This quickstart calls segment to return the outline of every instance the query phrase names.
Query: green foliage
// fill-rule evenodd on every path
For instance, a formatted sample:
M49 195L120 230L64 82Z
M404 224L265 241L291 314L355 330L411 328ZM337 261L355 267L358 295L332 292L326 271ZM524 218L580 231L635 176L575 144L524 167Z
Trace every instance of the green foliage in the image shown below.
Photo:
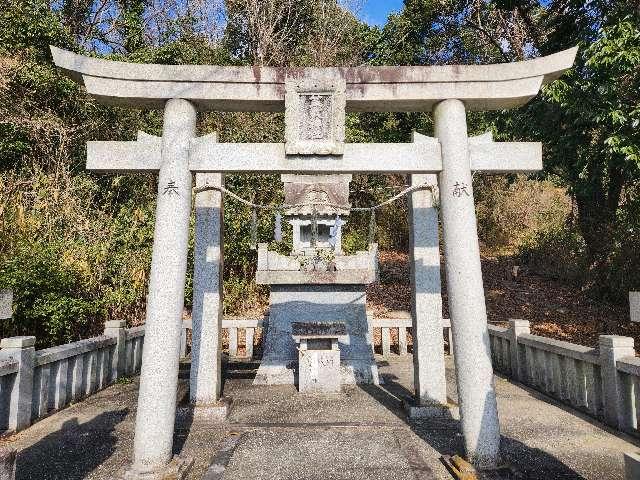
M5 0L0 8L0 54L10 56L19 51L28 51L36 55L39 61L49 58L49 45L54 45L64 48L76 48L72 37L62 24L60 16L49 9L49 1L43 0Z
M14 315L12 319L3 323L1 330L2 336L17 335L36 335L40 345L58 344L76 340L96 331L94 320L105 315L100 299L91 298L84 282L83 276L74 265L65 262L64 253L60 245L21 242L12 252L11 257L5 259L0 266L0 286L14 290Z
M640 181L640 131L637 127L640 122L640 25L637 17L627 17L612 24L603 26L592 42L584 38L576 67L572 72L544 89L542 98L529 106L522 116L513 117L512 127L545 142L545 169L560 178L576 201L578 217L577 227L585 243L584 260L580 263L588 266L583 275L585 285L599 295L617 299L623 298L626 290L634 288L634 280L629 276L625 282L619 275L620 262L614 261L626 247L630 220L637 221L637 217L628 214L637 210L637 186ZM633 255L625 261L633 261Z

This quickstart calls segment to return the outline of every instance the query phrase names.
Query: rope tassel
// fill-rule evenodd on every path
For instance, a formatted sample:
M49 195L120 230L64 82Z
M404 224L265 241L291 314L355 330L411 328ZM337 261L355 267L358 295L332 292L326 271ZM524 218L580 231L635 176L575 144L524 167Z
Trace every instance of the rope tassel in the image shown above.
M376 224L375 213L375 209L372 208L370 211L370 217L369 228L368 241L369 245L375 243Z
M330 233L329 244L335 249L338 242L338 238L341 237L341 227L343 223L341 219L339 214L336 214L334 225L330 229Z
M251 249L255 250L257 247L257 209L253 207L252 212L251 234Z
M316 207L314 204L313 206L311 224L311 247L314 248L316 247L318 239L318 226L317 219L318 221Z
M274 238L275 242L281 242L282 240L282 225L281 223L282 217L280 212L277 212L275 216Z

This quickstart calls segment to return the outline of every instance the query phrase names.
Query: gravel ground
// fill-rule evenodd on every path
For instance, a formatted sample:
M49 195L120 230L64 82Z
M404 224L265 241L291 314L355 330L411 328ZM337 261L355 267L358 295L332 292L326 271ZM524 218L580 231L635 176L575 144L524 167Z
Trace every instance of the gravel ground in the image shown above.
M189 478L210 480L245 479L289 479L306 480L367 478L385 480L414 478L426 480L451 478L438 458L442 455L461 453L462 443L455 414L453 419L408 424L402 412L400 400L411 391L412 364L410 355L379 362L385 382L381 387L349 387L342 394L318 398L300 395L290 386L265 387L250 385L257 364L230 364L224 390L235 401L232 413L225 424L198 423L185 416L177 420L174 451L195 457L195 465ZM597 422L552 402L539 394L496 377L505 460L525 479L623 479L622 453L639 449L636 441L607 429ZM137 393L137 378L129 383L118 384L37 423L30 428L3 441L19 450L17 480L50 479L71 480L85 478L99 480L113 479L130 460ZM224 462L225 470L214 475L205 472L232 438L237 438ZM456 403L454 374L448 358L448 379L451 403ZM185 370L178 399L183 403L186 397Z

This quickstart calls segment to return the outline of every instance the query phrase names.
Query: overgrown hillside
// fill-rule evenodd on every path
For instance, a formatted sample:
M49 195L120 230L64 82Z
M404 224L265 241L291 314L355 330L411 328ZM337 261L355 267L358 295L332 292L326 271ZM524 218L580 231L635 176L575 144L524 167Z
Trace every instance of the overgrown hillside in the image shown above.
M0 324L0 336L35 334L41 347L93 335L109 317L139 323L143 319L154 222L156 179L153 175L96 175L84 171L87 140L132 140L138 130L161 135L162 112L126 110L99 105L52 66L48 44L90 55L143 63L239 65L318 66L380 64L496 63L547 54L578 44L581 48L576 68L549 87L527 107L514 111L469 114L469 131L474 134L492 131L496 139L544 141L545 171L533 178L476 175L474 185L483 251L554 281L583 290L588 297L622 307L629 289L640 289L640 34L638 2L622 1L544 1L406 0L402 12L392 15L383 29L363 24L347 7L330 0L229 0L225 2L176 0L7 0L0 5L0 288L13 288L16 300L14 319ZM250 248L250 211L230 198L225 205L225 311L238 314L264 306L266 291L253 283L256 255ZM282 114L210 113L198 116L199 135L217 131L224 142L283 142ZM347 120L347 139L353 142L408 142L413 129L432 134L431 118L426 114L349 114ZM377 239L383 250L407 252L406 204L399 201L379 214ZM280 203L283 197L279 177L228 175L225 179L227 188L259 203ZM406 177L354 176L351 199L355 206L375 204L389 197L406 183ZM353 213L343 239L348 251L366 247L368 216ZM258 240L271 241L274 218L260 213ZM190 282L188 278L187 309L190 301Z

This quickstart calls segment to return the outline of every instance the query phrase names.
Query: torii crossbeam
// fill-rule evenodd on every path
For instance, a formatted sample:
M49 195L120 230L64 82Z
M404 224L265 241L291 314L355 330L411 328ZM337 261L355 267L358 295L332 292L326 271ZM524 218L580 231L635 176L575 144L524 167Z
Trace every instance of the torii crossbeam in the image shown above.
M542 152L540 143L494 143L490 136L467 137L466 111L516 108L532 99L543 85L555 79L573 64L577 48L529 61L508 64L473 66L313 68L298 69L243 67L149 65L112 62L83 56L51 47L55 63L100 102L135 108L164 108L164 126L162 138L140 134L136 142L89 142L87 165L90 170L108 172L159 171L157 211L146 318L146 334L136 424L133 464L124 477L131 479L158 479L169 473L181 479L190 462L171 458L179 350L191 204L192 172L335 173L412 173L412 183L438 177L449 305L453 333L462 429L468 458L478 466L492 466L498 461L500 437L492 370L471 177L471 172L530 172L542 168ZM429 192L412 193L412 276L414 280L414 325L417 406L437 409L446 402L442 350L440 296L438 249L437 218ZM215 137L194 138L196 110L243 111L286 111L286 144L218 144ZM344 144L344 111L433 111L436 139L417 135L410 144ZM196 404L218 398L219 382L192 378L191 388L196 390ZM219 292L219 268L207 278L212 291Z

